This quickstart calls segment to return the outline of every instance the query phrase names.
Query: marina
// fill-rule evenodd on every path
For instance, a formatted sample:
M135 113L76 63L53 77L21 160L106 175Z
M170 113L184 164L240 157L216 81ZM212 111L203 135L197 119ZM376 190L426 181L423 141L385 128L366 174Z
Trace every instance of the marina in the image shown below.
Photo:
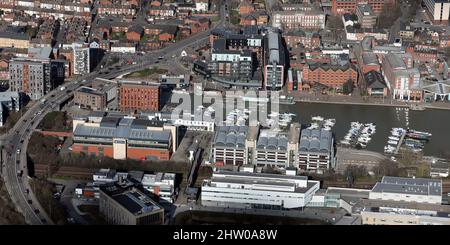
M392 128L391 132L391 136L388 137L387 145L384 148L384 152L388 154L398 154L399 150L403 147L411 150L417 153L422 152L426 144L430 139L432 135L431 133L401 128Z
M371 123L366 123L366 124L358 122L351 122L350 128L348 132L340 142L341 145L348 146L353 148L362 149L366 148L368 144L371 140L372 135L374 135L376 131L376 127L375 124Z
M312 121L308 129L323 129L329 131L331 131L334 126L336 123L336 119L332 118L328 119L326 119L320 116L313 116L311 119Z
M297 102L295 105L280 105L280 112L292 112L298 115L293 121L308 125L312 122L311 117L316 116L320 116L324 118L335 118L337 122L333 128L333 132L338 142L348 133L349 125L352 121L369 122L373 122L377 127L377 133L371 136L371 140L366 149L378 152L383 153L392 128L408 128L424 132L428 132L432 134L432 140L428 141L422 152L423 154L441 157L444 152L450 153L450 149L448 146L448 140L450 137L450 131L448 128L450 124L450 115L449 111L429 108L423 111L417 111L406 108L388 107L364 105L349 105L310 103ZM408 109L408 117L406 117L406 109Z

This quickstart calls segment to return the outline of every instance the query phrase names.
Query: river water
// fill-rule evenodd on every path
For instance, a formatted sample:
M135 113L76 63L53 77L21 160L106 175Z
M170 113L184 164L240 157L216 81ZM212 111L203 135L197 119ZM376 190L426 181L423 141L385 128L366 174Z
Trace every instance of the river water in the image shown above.
M383 148L387 143L387 138L390 134L391 127L400 127L407 128L407 120L409 123L409 128L416 130L429 132L433 134L430 141L425 145L424 152L425 155L439 156L446 151L450 151L450 111L434 109L427 109L424 111L413 111L405 108L381 106L359 105L329 104L310 103L298 102L293 105L280 105L280 112L291 112L297 115L293 121L299 122L303 124L310 124L312 116L321 116L325 118L335 118L337 122L333 129L338 143L343 138L350 128L350 122L357 121L364 123L376 123L376 131L366 149L379 152L383 152Z

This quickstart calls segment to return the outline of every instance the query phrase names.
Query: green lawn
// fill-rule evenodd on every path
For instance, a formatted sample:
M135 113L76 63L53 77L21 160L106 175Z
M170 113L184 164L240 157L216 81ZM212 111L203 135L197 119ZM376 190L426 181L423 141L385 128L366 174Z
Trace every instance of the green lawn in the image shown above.
M159 68L157 67L152 67L154 68L149 68L139 71L138 71L125 75L124 78L137 78L150 76L156 74L164 74L168 72L168 70Z

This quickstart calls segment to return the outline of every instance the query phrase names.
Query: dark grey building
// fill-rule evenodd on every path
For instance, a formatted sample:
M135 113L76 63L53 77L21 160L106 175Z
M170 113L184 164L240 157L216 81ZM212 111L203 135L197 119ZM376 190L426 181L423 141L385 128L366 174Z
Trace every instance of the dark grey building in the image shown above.
M156 201L151 198L155 197L149 192L143 189L128 181L123 181L120 179L115 183L107 184L100 186L100 192L99 209L101 213L106 219L108 223L119 225L164 225L164 210Z
M22 92L29 96L31 100L36 100L42 97L58 86L63 83L65 71L64 61L54 60L47 58L13 58L9 65L9 70L10 82L9 80L10 91L15 92Z

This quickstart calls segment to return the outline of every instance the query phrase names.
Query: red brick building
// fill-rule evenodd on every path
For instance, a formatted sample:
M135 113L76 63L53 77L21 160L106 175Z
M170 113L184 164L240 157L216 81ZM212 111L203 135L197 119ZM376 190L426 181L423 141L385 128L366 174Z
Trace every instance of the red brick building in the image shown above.
M85 119L75 119L73 125L73 139L72 152L77 153L81 153L95 157L108 157L116 159L156 160L169 160L173 151L175 150L174 141L176 137L176 126L165 125L161 122L142 119L136 119L113 117L105 117L97 117Z
M128 41L133 41L137 42L140 41L141 38L143 33L143 28L141 26L137 26L137 25L129 28L126 34L126 37Z
M438 55L437 46L421 45L412 45L406 48L406 52L411 54L415 63L424 63L428 62L433 64L437 62L438 58Z
M359 65L363 74L365 74L371 71L375 71L380 72L381 68L381 66L378 60L378 59L377 55L372 52L367 52L362 54Z
M331 65L327 63L308 63L304 65L302 73L302 81L305 82L312 84L310 85L319 84L324 85L330 88L338 89L342 88L343 84L350 80L356 85L358 76L358 73L355 66L352 64L347 63L346 65Z
M358 4L366 4L370 5L375 13L377 14L381 13L381 12L383 8L386 3L390 3L394 4L397 2L394 0L331 0L332 4L331 12L334 14L355 13Z
M240 15L250 14L251 13L255 11L255 6L254 8L253 4L246 0L242 0L239 6L239 11Z
M319 34L315 33L304 33L306 32L299 30L295 30L297 31L291 31L283 34L283 36L285 40L288 47L297 48L298 48L302 46L309 49L316 48L320 47L320 38Z
M119 103L121 111L159 111L160 107L160 89L159 85L150 84L134 83L121 83L119 90Z

